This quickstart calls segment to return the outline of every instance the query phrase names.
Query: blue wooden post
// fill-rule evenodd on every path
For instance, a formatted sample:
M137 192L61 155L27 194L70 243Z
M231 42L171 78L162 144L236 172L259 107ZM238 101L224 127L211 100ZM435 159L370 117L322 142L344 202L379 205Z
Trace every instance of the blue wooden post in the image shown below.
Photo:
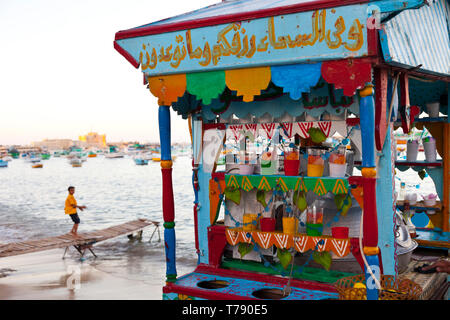
M388 275L397 276L397 260L395 252L396 247L394 230L395 225L394 222L396 210L396 205L394 197L395 187L395 168L396 152L393 134L393 126L389 125L386 135L386 140L383 147L381 156L378 163L377 201L377 207L378 211L383 213L378 216L379 244L383 265L383 274ZM393 93L393 81L388 82L387 102L390 103ZM397 94L394 98L394 110L396 110L398 103ZM395 112L395 116L387 121L394 121L397 117Z
M170 106L160 106L158 115L159 121L161 156L162 188L162 200L164 223L164 236L166 259L166 281L171 282L175 281L177 276L176 267L176 244L174 214L174 205L172 179L171 139L170 132Z
M378 244L378 233L377 210L376 178L377 174L375 156L375 105L373 95L373 84L367 84L364 89L360 91L360 120L362 140L362 167L364 202L363 217L363 248L361 248L368 262L370 269L379 269L379 264L378 255L379 251ZM366 277L367 299L372 301L378 299L378 294L377 287L373 285L372 275L366 271Z

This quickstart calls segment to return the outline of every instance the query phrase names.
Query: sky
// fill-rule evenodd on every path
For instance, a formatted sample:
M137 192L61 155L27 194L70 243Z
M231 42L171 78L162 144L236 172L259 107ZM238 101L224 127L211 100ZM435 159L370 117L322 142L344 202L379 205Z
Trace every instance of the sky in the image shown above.
M50 0L0 0L0 145L27 144L45 139L75 139L91 131L106 135L107 142L131 141L150 142L159 142L157 113L158 109L157 100L144 85L141 71L135 68L112 47L116 32L153 22L220 2L220 0ZM171 112L172 142L190 142L187 121Z

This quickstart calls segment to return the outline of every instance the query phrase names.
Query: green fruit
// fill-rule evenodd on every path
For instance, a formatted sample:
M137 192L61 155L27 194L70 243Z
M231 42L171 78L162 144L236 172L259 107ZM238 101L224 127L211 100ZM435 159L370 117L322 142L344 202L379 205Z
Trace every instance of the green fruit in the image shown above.
M322 131L320 128L315 128L313 127L308 130L308 134L310 135L311 139L314 143L321 143L325 141L327 137L326 136Z
M253 250L254 245L253 244L243 243L239 243L238 252L240 253L241 257L242 258Z
M288 249L277 249L277 256L280 261L280 262L284 269L286 269L289 265L292 259L292 256Z
M313 260L317 263L324 267L325 270L329 271L330 269L332 260L331 255L328 251L320 252L314 251L313 254Z

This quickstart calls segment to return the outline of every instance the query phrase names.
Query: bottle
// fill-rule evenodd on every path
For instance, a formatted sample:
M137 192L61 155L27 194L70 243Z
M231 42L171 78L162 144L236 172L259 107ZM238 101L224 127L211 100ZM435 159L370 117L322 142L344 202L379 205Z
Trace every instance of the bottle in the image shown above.
M278 194L279 191L275 191L273 192L277 192L274 199L275 201L273 207L273 216L276 220L275 229L277 231L281 231L283 230L283 226L282 221L283 221L283 217L285 214L285 205L283 200L283 196Z
M399 202L400 201L404 201L405 199L406 190L406 186L405 182L401 182L400 185L400 189L398 197Z

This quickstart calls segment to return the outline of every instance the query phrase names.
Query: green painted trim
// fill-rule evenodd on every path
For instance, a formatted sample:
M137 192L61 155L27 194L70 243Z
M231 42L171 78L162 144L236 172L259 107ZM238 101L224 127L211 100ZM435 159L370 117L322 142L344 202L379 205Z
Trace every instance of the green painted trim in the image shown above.
M262 263L251 261L231 259L224 259L221 265L221 268L228 269L235 269L244 271L257 272L274 275L278 275L289 274L290 268L287 270L282 267L280 263L276 263L266 267ZM338 280L344 277L352 276L356 274L330 270L331 271L327 271L323 269L308 267L303 267L303 273L294 270L293 275L294 280L295 279L317 281L321 282L330 283L334 283Z
M348 179L346 178L322 177L307 177L295 176L273 175L225 175L225 179L226 187L240 188L247 192L255 188L267 191L274 190L278 182L282 191L294 190L311 191L320 196L330 192L334 194L347 194L349 186Z
M176 282L177 278L177 275L175 274L167 274L166 277L166 281L169 282Z
M164 224L163 225L165 229L173 229L175 226L175 222L164 222Z
M186 74L186 88L189 93L196 96L197 100L202 100L203 104L207 105L211 104L212 99L218 98L220 94L224 91L226 86L225 77L225 71L222 70L218 71L212 71L206 72L190 73Z

